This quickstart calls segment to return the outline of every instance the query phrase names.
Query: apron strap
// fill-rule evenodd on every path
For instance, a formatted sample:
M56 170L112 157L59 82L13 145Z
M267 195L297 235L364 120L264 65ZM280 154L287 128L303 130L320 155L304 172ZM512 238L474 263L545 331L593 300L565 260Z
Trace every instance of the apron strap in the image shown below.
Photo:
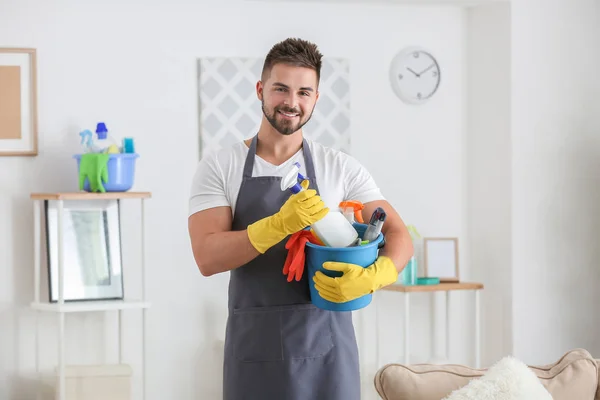
M243 176L245 178L251 178L252 176L255 157L256 153L257 141L257 135L255 135L252 140L249 148L244 167Z
M311 151L307 142L305 138L303 138L303 152L305 164L306 172L307 175L310 179L312 188L318 190L315 170L312 156Z

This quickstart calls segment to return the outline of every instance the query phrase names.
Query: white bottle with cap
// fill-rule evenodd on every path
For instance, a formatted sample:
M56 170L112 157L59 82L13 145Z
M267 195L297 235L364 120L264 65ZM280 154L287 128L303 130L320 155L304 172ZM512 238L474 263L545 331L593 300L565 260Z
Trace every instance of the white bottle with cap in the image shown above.
M312 231L326 246L333 247L347 247L353 245L358 237L358 233L351 223L345 218L341 211L330 210L325 217L311 225ZM298 179L302 180L306 179L300 174L300 164L296 161L286 176L281 179L281 191L288 190L295 194L304 190L298 181Z

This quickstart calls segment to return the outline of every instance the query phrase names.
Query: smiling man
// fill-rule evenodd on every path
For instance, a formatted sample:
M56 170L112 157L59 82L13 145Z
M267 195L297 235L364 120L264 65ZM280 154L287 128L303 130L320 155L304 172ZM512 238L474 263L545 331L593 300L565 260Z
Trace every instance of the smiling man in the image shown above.
M291 89L288 85L280 82L274 82L270 85L273 93L269 98L271 103L280 104L271 110L265 108L264 93L262 100L262 109L265 117L274 129L284 135L289 135L298 131L308 122L311 117L315 102L318 96L316 92L316 88L309 86L299 88L301 96L305 98L303 101L298 101L297 108L293 108L286 102L285 97ZM294 74L294 67L281 64L275 68L275 74L279 75L283 78ZM309 115L305 115L305 109L312 107Z
M262 105L263 116L259 131L251 138L206 157L200 162L192 184L189 215L189 232L194 258L202 275L209 276L230 271L224 362L223 391L225 400L257 399L266 400L360 400L360 382L358 353L351 313L321 310L312 305L306 274L290 283L282 272L287 254L285 247L286 238L319 220L343 200L358 200L364 204L363 216L366 221L377 207L383 207L388 216L382 231L386 238L386 245L375 262L367 268L345 263L328 263L323 267L343 272L343 277L333 279L318 273L315 279L316 287L324 298L336 302L349 301L394 282L412 255L412 240L401 218L383 196L370 175L356 159L342 152L326 147L304 137L302 128L310 119L318 99L322 55L314 44L300 39L288 39L274 45L265 59L262 75L256 86L257 96ZM301 163L301 173L308 179L302 183L305 190L293 195L280 189L281 178L295 162Z

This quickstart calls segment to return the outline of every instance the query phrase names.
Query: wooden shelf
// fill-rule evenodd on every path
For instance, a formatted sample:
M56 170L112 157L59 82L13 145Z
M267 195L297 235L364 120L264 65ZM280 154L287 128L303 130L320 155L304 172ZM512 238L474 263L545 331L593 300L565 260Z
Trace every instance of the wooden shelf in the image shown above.
M107 311L112 310L135 309L142 309L150 307L150 303L136 300L108 300L104 301L88 301L66 302L62 304L45 302L32 302L31 307L37 310L51 312L67 313L80 312Z
M484 285L482 283L470 282L458 282L454 283L443 283L432 285L406 285L394 284L381 288L381 290L401 292L423 292L446 291L469 290L480 290L484 288Z
M79 192L70 192L48 193L33 193L29 196L34 200L98 200L121 199L134 199L151 198L151 192L116 192L94 193L81 191Z

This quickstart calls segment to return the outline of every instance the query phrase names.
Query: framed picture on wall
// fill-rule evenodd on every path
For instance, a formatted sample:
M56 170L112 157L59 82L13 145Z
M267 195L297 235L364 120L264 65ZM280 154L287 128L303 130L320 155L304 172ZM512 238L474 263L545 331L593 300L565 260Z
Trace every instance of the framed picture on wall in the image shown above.
M124 298L123 285L119 200L64 201L62 216L62 234L59 239L59 219L57 202L53 200L46 200L45 205L49 292L50 302L57 302L59 298L59 247L62 243L63 285L64 301L105 300L120 300Z
M424 266L425 277L435 277L440 279L440 282L459 282L460 279L459 274L458 238L423 238Z
M0 156L36 156L38 152L37 111L36 50L27 48L0 48Z

